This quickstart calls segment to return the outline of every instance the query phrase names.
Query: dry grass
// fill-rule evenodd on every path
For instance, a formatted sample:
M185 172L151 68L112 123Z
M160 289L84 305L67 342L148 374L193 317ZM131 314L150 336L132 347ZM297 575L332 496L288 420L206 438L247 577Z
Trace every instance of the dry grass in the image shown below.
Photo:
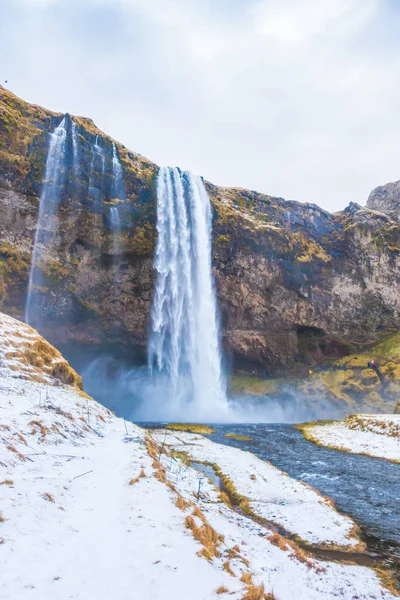
M263 584L257 586L253 584L251 584L247 586L245 595L242 598L242 600L265 600L265 589Z
M248 436L244 435L241 435L233 433L228 433L224 435L226 436L225 437L237 440L238 441L252 441L252 438Z
M240 549L238 545L236 545L226 551L226 553L229 559L230 560L234 559L240 556Z
M233 577L235 577L235 573L233 571L231 567L230 562L229 560L228 560L224 562L224 569L227 573Z
M55 503L55 499L54 499L53 495L47 492L43 494L43 498L47 501L53 503Z
M59 415L60 415L72 421L74 419L71 413L69 413L65 411L58 407L55 410L56 414Z
M177 498L175 502L176 507L183 511L186 511L189 505L179 493L177 493Z
M206 523L206 519L204 515L198 507L196 506L191 514L195 517L199 518L203 523L203 524Z
M51 375L63 383L77 388L81 390L83 386L82 381L82 377L77 374L70 366L68 362L64 360L55 363L51 370Z
M17 454L18 458L23 462L26 462L26 457L17 450L13 445L10 444L5 447L8 449L8 450L16 454Z
M188 432L198 434L211 434L216 432L212 428L206 425L196 424L172 423L171 423L166 426L166 430L167 429L178 431Z
M240 579L240 581L244 583L248 586L253 585L253 574L251 573L243 573Z
M41 441L43 441L46 437L49 430L42 422L42 421L37 420L33 420L28 423L32 426L31 436L32 435L36 434L39 429L40 431L41 437Z
M28 445L26 440L24 436L18 432L16 435L19 440L20 441L26 445L26 446Z
M229 589L222 585L221 586L217 588L216 593L217 594L219 595L229 593Z
M133 485L137 483L140 479L145 478L147 477L143 469L142 468L139 474L136 478L134 478L129 481L129 485Z
M296 558L300 562L306 565L310 568L315 567L314 563L306 554L294 541L286 539L278 533L274 533L268 538L271 543L279 548L284 551L292 550L290 556Z
M219 557L220 555L218 548L223 541L223 536L219 535L209 524L206 519L200 527L198 527L193 516L190 515L185 518L185 527L191 531L194 538L202 544L203 548L199 554L208 560L212 560L213 557Z
M5 519L2 512L0 512L0 523L5 521Z
M6 485L10 486L14 485L14 481L9 479L6 479L1 482L0 481L0 485Z
M224 503L230 508L231 508L231 503L228 495L224 492L220 492L219 496L220 500Z
M250 475L250 479L253 480L253 481L257 479L256 475L255 474L251 474L253 475Z

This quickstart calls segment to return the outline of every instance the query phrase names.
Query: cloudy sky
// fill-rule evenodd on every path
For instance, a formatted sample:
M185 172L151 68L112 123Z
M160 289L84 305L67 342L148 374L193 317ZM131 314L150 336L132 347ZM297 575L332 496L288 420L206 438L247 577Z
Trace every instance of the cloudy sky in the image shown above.
M331 211L345 207L351 200L363 204L373 187L400 178L400 0L2 0L0 8L0 82L23 98L58 111L90 116L101 129L136 151L161 164L177 165L202 175L216 184L245 187L290 199L313 202Z

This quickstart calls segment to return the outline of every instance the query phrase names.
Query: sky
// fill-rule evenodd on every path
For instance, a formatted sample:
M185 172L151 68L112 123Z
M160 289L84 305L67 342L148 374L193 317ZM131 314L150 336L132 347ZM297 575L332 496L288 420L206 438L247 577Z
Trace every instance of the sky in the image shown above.
M272 195L316 204L330 211L343 209L351 200L364 205L372 188L400 178L400 0L0 0L0 83L26 100L56 111L91 117L101 129L130 148L161 165L176 165L201 175L218 185L245 187Z

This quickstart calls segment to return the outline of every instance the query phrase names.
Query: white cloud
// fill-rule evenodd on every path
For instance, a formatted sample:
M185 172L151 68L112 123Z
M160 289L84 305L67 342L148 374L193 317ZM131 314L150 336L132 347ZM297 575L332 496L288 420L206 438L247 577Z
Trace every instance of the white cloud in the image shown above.
M4 0L0 25L0 53L4 58L2 71L12 90L29 100L53 109L91 116L100 127L133 149L162 164L176 164L200 173L217 184L244 186L284 197L314 202L332 210L345 206L351 199L363 203L372 187L400 177L396 150L400 133L400 89L396 77L400 67L399 12L392 0L184 0L74 0Z

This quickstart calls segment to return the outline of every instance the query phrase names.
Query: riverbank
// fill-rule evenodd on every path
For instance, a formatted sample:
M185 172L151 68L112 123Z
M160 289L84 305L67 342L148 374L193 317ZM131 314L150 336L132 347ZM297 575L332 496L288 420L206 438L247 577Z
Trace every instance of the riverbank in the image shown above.
M380 458L399 463L400 459L400 415L351 415L342 421L326 421L301 424L297 426L308 440L320 445L338 450Z
M395 596L376 572L368 567L319 560L299 546L293 538L299 536L310 543L346 546L351 551L360 545L352 520L337 513L328 500L247 452L221 446L199 435L168 431L154 433L117 418L108 410L84 394L77 385L65 385L45 371L41 381L36 367L22 368L20 362L34 347L42 349L43 341L35 332L12 319L5 324L0 318L9 345L0 347L0 566L1 570L0 597L6 599L88 598L124 600L131 595L150 600L208 600L229 594L233 600L280 600L352 598L393 600ZM222 492L186 460L189 454L219 465L230 495ZM250 502L233 507L235 489L239 499L248 498L253 485ZM272 523L273 518L283 531L277 532ZM46 345L47 355L54 351Z

